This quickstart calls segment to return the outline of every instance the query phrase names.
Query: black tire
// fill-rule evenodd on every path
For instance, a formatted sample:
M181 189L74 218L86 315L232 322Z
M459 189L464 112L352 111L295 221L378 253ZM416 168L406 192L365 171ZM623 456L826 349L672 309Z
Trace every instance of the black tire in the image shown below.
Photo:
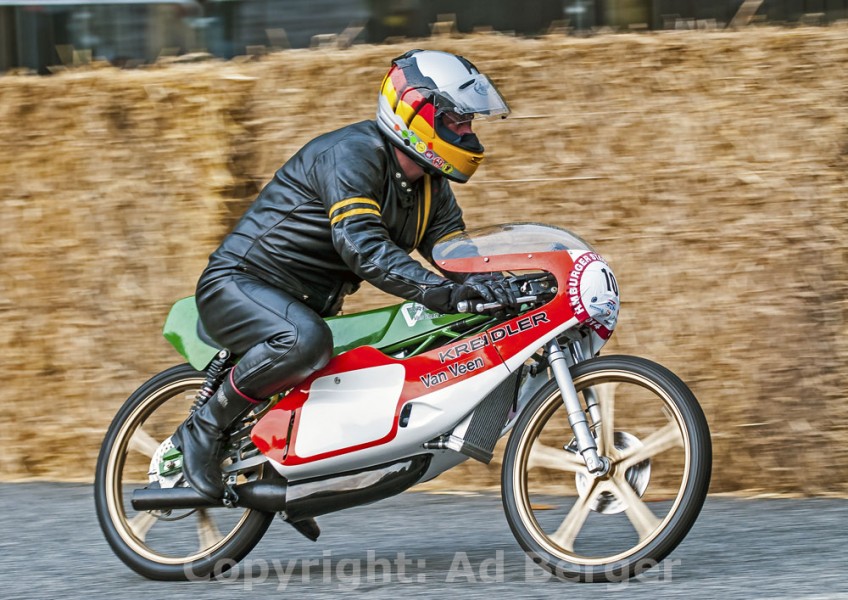
M507 520L518 542L537 565L564 580L587 582L613 582L628 579L659 563L684 539L700 512L709 487L712 456L710 436L706 419L692 392L677 376L658 364L638 357L612 356L590 359L571 368L575 386L584 401L593 392L600 400L602 419L599 427L591 421L601 455L609 458L613 467L605 477L597 479L588 474L579 455L562 447L570 444L572 435L556 380L548 383L531 399L513 429L505 451L502 475L502 497ZM612 423L613 436L606 435L603 423Z
M130 396L116 415L106 434L97 462L94 493L97 515L102 531L113 550L124 563L141 575L155 580L198 580L221 574L246 556L260 540L273 519L275 514L237 508L214 508L166 513L156 511L136 512L130 504L131 489L146 486L153 449L166 439L186 416L205 375L186 364L171 368L153 377ZM261 476L260 466L250 477ZM221 534L220 522L225 533Z

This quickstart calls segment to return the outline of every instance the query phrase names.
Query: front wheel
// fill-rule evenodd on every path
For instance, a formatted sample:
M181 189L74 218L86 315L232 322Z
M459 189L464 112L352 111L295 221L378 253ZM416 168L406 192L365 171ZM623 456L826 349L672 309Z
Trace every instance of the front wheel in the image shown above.
M563 579L588 582L625 580L659 563L683 540L697 517L707 494L711 471L711 444L707 422L693 394L681 380L659 364L629 355L590 359L571 368L575 387L585 403L598 402L597 421L589 419L600 453L611 465L606 475L597 478L589 473L576 449L557 381L551 381L534 396L517 422L506 447L502 475L502 494L506 517L517 540L536 564Z
M138 573L152 579L171 580L190 580L220 574L240 560L259 542L275 514L237 508L212 507L194 510L153 511L135 511L130 502L131 491L160 479L168 486L181 475L158 476L162 463L168 461L162 455L170 436L182 420L186 418L198 390L205 381L205 376L188 365L181 365L158 374L132 394L115 417L105 437L97 463L94 492L98 518L107 541L121 560ZM240 479L261 477L263 468L259 466L240 474Z

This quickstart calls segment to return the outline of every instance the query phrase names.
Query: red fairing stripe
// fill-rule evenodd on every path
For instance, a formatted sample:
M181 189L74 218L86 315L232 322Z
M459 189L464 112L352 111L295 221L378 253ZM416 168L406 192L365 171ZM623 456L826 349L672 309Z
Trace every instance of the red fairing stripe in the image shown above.
M586 267L593 262L599 262L607 264L605 260L599 255L593 252L585 252L579 256L573 261L572 268L564 285L562 286L568 288L569 301L576 317L581 322L591 321L588 309L584 304L581 294L581 283ZM612 332L608 332L608 337L602 339L607 339ZM599 331L598 334L603 337Z
M586 321L586 323L601 339L605 340L609 340L612 334L612 331L602 324L594 319L591 318Z
M251 436L258 449L272 459L287 466L297 465L332 457L387 443L396 437L401 408L407 401L475 376L501 364L574 316L568 300L566 286L558 285L558 292L553 300L541 307L498 325L471 338L461 340L408 359L395 359L370 346L359 347L334 357L328 365L305 380L273 407L253 428ZM405 381L396 406L391 430L385 437L361 444L307 457L297 456L295 450L302 406L307 401L310 387L316 379L336 374L390 364L402 364L405 369ZM532 255L505 255L487 259L477 257L440 262L439 266L449 271L463 272L520 271L540 270L552 273L558 281L564 281L573 264L569 255L562 251ZM291 436L285 434L293 413L294 419Z

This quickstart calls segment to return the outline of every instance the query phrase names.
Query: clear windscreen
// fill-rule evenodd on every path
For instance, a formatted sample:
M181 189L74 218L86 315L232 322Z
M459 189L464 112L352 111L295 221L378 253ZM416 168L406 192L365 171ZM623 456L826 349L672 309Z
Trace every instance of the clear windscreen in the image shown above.
M521 253L533 253L572 250L595 251L585 240L568 230L548 225L536 223L514 223L469 230L438 243L433 247L433 257L434 261L481 256L492 256Z

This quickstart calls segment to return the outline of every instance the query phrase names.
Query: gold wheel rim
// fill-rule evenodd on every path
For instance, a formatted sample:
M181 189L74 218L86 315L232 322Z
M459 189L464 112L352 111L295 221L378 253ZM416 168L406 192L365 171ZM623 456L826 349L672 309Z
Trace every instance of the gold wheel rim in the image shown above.
M145 559L164 565L182 565L206 558L221 548L237 534L252 511L247 510L226 535L194 553L183 556L173 556L155 551L137 536L124 508L122 486L124 465L129 452L130 441L135 433L157 409L179 393L199 388L205 380L202 376L178 381L157 389L143 400L123 422L108 455L105 477L106 503L110 519L123 542L135 553ZM139 511L139 516L146 513ZM200 515L199 519L206 518Z
M560 393L558 389L548 396L532 416L525 433L520 439L515 454L516 458L512 476L515 503L522 525L539 547L557 558L576 564L587 566L607 565L627 558L637 553L657 538L677 512L689 480L692 456L691 442L687 426L678 407L667 392L651 380L633 372L614 369L610 369L583 375L574 379L574 383L578 393L588 387L605 383L634 384L651 392L663 402L662 407L670 413L681 437L684 456L681 480L671 506L664 518L658 521L650 534L641 537L638 543L626 550L607 556L598 557L584 556L557 543L543 529L536 517L533 509L527 482L531 452L534 443L554 413L564 408Z

